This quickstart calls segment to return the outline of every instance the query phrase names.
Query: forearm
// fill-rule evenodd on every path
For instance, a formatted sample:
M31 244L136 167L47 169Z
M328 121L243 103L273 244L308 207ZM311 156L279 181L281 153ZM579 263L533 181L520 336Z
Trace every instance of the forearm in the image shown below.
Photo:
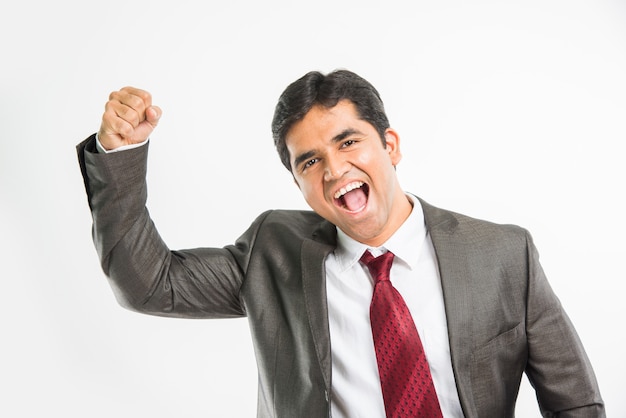
M238 298L238 293L243 277L241 269L229 249L203 249L171 252L160 237L146 209L147 188L145 179L148 145L116 154L103 154L96 151L93 137L78 146L78 151L93 219L93 237L103 270L109 279L118 301L126 308L146 313L171 316L208 317L239 316L243 314Z
M529 281L527 305L527 332L529 348L529 356L526 372L537 393L537 398L544 417L575 417L598 418L605 416L603 403L593 369L574 327L551 288L538 261L538 254L529 236Z
M586 405L572 409L568 410L560 411L556 413L548 412L544 411L543 413L544 417L551 418L602 418L606 417L606 414L603 403L594 403L590 405Z

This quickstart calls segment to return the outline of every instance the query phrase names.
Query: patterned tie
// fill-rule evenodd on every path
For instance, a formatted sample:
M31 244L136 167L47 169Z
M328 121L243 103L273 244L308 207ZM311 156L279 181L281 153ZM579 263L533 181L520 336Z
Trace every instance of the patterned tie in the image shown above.
M429 418L442 417L442 415L429 368L418 333L409 311L402 297L392 285L389 278L389 273L393 262L394 254L388 251L376 258L367 250L359 260L367 266L376 283L370 309L370 319L387 418L425 417Z

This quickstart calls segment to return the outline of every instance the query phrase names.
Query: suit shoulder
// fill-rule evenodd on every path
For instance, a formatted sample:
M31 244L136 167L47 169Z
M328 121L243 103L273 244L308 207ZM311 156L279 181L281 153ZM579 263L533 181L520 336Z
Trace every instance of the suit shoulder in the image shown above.
M266 222L285 223L303 223L307 225L316 225L323 221L323 218L314 212L309 210L296 210L274 209L266 211Z
M525 245L530 235L526 229L518 225L497 223L449 210L436 207L422 201L426 223L431 233L439 233L452 234L456 237L473 242L483 242L498 243L504 240L510 242L518 242L522 245Z
M285 236L291 236L296 235L305 238L310 238L317 231L332 228L332 225L326 221L320 216L313 211L301 210L283 210L276 209L267 211L262 215L264 217L263 224L263 229L267 232L273 233Z
M518 235L523 236L527 234L527 230L523 227L515 224L507 223L498 223L491 221L474 217L468 215L452 212L459 220L459 225L463 227L467 227L480 230L483 230L494 233Z

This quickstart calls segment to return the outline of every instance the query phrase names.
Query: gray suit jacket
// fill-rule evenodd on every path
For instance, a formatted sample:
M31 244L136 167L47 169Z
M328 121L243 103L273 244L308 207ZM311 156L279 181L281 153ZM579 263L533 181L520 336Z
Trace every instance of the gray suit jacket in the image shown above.
M115 154L97 154L92 136L77 146L93 220L93 238L104 270L120 303L126 308L149 314L180 317L207 318L247 316L250 324L259 372L258 417L328 417L330 413L331 353L326 301L324 259L336 246L336 228L311 211L269 211L260 215L234 245L223 248L203 248L170 252L159 236L145 206L147 193L145 180L148 146ZM543 416L576 417L604 417L603 404L592 368L573 327L551 289L538 262L538 255L528 233L520 227L497 225L433 207L421 200L427 225L434 245L441 276L449 333L452 363L462 407L466 417L512 417L522 374L526 373L536 390Z

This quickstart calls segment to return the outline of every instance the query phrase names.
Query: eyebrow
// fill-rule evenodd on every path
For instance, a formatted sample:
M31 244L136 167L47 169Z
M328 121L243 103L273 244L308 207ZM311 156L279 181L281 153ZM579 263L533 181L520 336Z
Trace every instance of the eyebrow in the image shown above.
M315 155L315 151L308 151L306 152L301 154L296 157L294 161L294 167L297 168L305 161L310 159L311 158Z
M332 143L337 143L352 135L360 132L352 128L346 128L338 134L334 136L331 140ZM294 167L297 168L305 161L313 157L316 153L315 151L311 150L298 155L294 160Z

